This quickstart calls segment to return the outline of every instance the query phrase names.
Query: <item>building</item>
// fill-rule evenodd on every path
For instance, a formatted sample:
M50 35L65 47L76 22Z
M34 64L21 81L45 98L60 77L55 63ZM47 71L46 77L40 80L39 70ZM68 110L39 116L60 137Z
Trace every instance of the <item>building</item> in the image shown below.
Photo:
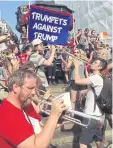
M74 23L75 32L77 32L77 29L81 28L84 29L84 28L95 29L97 33L103 32L107 32L108 34L108 38L104 41L107 43L112 44L112 17L113 17L112 13L113 5L112 1L92 1L94 0L87 1L83 1L75 0L71 1L59 0L55 0L55 3L58 4L64 4L69 8L73 10L74 10L75 14L74 12L75 24Z

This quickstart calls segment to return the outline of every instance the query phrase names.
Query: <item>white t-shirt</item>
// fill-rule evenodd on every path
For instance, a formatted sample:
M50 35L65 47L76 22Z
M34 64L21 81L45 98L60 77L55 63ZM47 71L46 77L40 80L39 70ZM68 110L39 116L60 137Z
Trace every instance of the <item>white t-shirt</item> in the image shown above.
M99 108L97 104L96 103L96 107L94 111L94 102L95 104L94 94L91 88L89 87L86 97L85 108L85 113L91 115L98 117L101 119L105 118L104 117L102 112ZM94 87L96 95L99 96L103 87L103 79L100 75L96 74L91 76L90 75L89 80L90 80L92 85L90 86Z

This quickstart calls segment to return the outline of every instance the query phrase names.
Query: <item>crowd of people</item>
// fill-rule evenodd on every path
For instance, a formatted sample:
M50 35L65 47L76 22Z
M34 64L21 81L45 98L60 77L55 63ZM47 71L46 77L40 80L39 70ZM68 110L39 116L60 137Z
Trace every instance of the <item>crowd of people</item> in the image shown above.
M112 68L112 46L104 44L94 29L90 31L87 27L85 30L79 29L77 34L72 38L74 39L69 40L67 46L52 45L48 45L44 46L44 43L39 39L34 39L30 44L27 38L27 28L24 26L22 26L22 31L20 41L18 45L10 38L8 38L7 45L7 49L1 51L0 56L0 77L1 89L8 94L5 97L3 92L3 95L1 99L0 112L0 148L10 148L14 147L23 148L27 147L32 148L38 147L39 148L45 148L49 147L57 126L59 123L59 119L62 113L68 109L62 100L58 100L52 101L51 113L45 125L43 125L40 113L39 107L36 102L35 98L40 97L41 93L40 90L48 93L43 94L43 99L47 96L47 100L52 95L47 90L48 86L56 85L56 60L60 59L61 64L61 68L64 73L66 83L69 85L70 96L72 104L72 109L76 111L76 105L77 101L82 102L83 96L86 96L85 100L86 99L84 107L84 113L92 116L96 116L98 122L91 122L87 128L83 128L81 134L79 144L80 142L80 148L87 148L87 145L94 141L99 142L97 145L98 148L104 138L104 133L103 129L104 125L105 115L102 111L97 104L95 106L94 92L93 94L92 86L95 90L96 96L99 96L103 87L103 79L101 75L107 75L111 80L112 76L111 74ZM83 124L87 121L83 120ZM47 50L43 49L47 47Z

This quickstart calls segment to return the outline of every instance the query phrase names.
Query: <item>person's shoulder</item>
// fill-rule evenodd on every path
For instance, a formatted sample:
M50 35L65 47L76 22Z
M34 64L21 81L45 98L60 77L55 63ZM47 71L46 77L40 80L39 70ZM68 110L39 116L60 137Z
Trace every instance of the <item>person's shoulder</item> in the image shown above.
M102 75L100 74L95 74L95 76L102 79Z
M21 110L20 109L16 107L10 102L5 98L2 102L0 106L0 116L2 117L3 116L5 118L9 119L9 120L15 117L14 116L16 117L14 118L18 117L18 115L22 114Z
M31 61L34 60L32 61L36 60L38 60L36 59L40 56L39 55L38 53L33 53L29 56L29 60Z
M43 56L35 52L31 54L30 57L31 58L36 58L43 57Z
M0 105L0 113L4 112L2 111L8 111L4 109L8 108L6 107L8 106L7 101L6 99L3 99L1 104Z
M93 74L88 77L98 78L101 78L101 75L99 74Z
M1 119L0 125L3 125L4 128L4 124L5 126L7 122L13 120L14 120L13 115L15 112L16 111L13 112L12 108L9 102L5 99L4 99L0 105L0 121Z
M93 81L97 81L102 79L101 75L97 74L93 74L89 76L89 79Z
M93 86L102 86L103 82L103 78L98 74L95 74L88 77L88 78Z

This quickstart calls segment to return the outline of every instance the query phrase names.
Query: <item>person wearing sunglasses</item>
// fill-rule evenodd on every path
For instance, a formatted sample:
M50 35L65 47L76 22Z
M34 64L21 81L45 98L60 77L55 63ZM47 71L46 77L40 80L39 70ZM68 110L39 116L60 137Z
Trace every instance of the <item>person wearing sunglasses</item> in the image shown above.
M76 85L75 78L75 73L76 69L73 63L73 60L70 56L68 60L67 68L70 69L70 80L71 78L70 87L71 98L72 104L72 108L75 109L77 97L78 93L79 95L80 96L85 90L86 92L87 87L85 86L81 86L77 84ZM87 70L85 69L84 64L81 60L81 63L79 67L79 71L80 75L81 78L85 78L85 74ZM79 49L76 49L73 54L77 57L78 57L79 59L81 54Z

